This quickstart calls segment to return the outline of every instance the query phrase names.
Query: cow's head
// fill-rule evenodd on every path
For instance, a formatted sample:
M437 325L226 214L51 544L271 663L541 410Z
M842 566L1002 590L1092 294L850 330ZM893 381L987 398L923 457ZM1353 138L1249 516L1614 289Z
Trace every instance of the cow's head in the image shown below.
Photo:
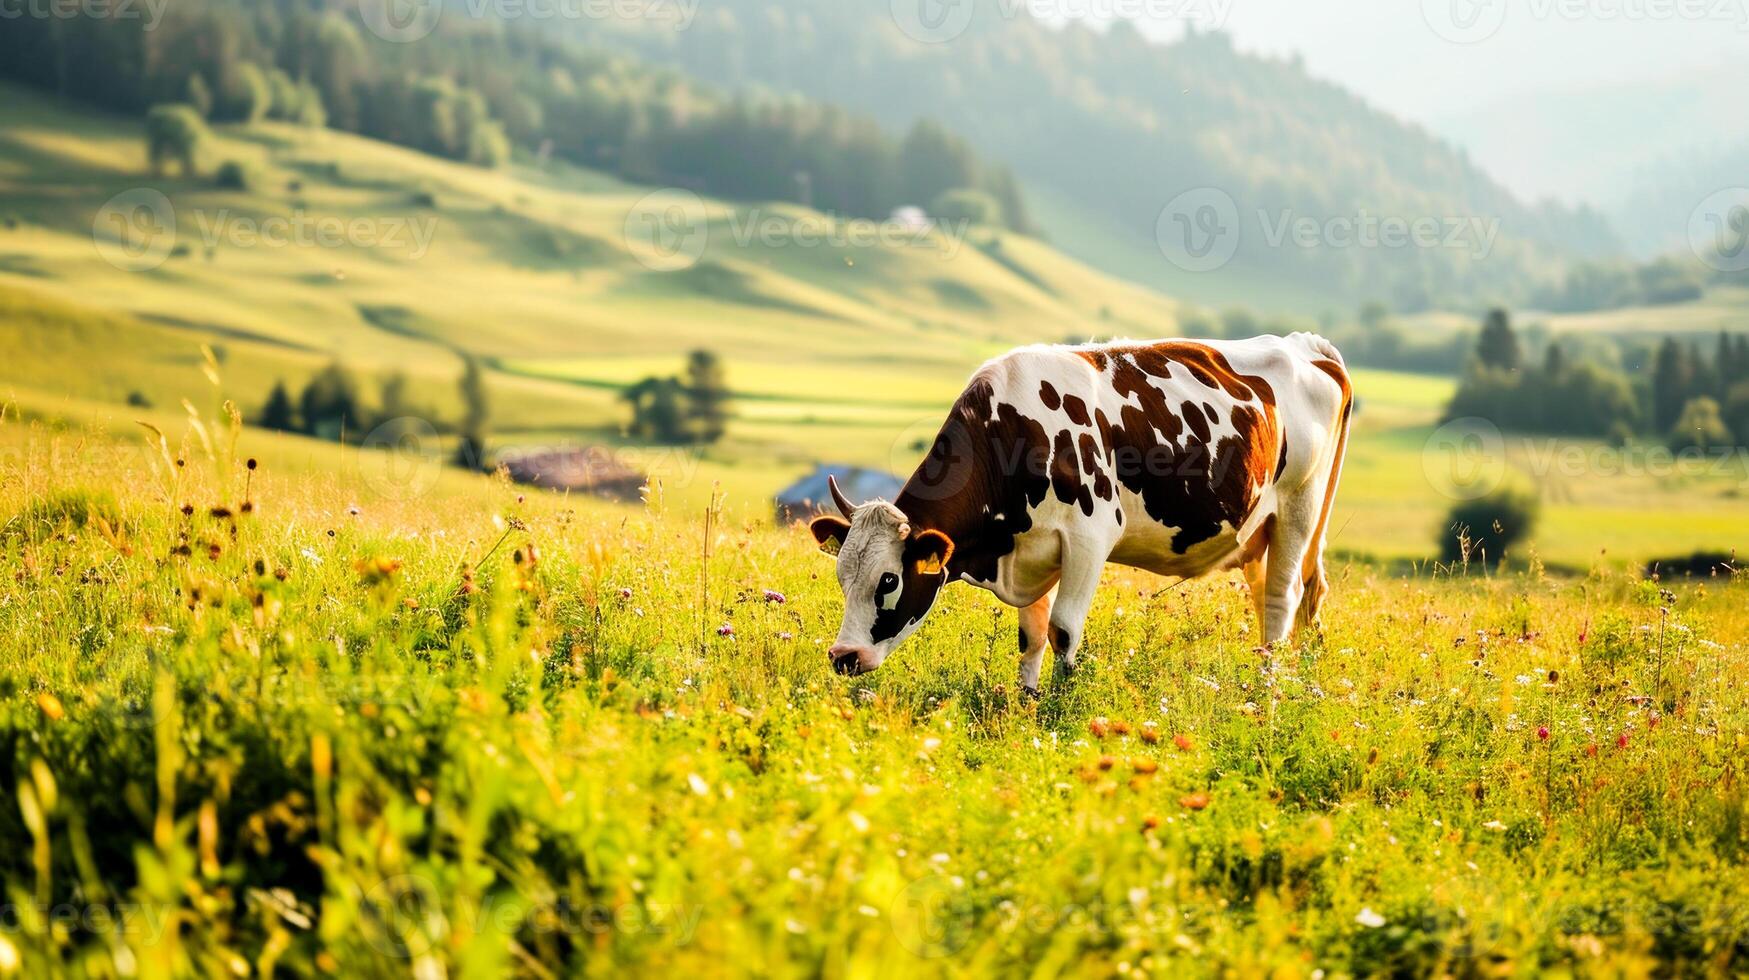
M896 645L911 634L929 611L948 576L947 563L955 547L949 537L939 530L915 528L898 508L880 499L853 506L832 479L830 489L844 519L830 515L816 518L809 527L822 550L837 557L837 575L845 600L845 611L837 639L828 652L838 672L852 675L876 669Z

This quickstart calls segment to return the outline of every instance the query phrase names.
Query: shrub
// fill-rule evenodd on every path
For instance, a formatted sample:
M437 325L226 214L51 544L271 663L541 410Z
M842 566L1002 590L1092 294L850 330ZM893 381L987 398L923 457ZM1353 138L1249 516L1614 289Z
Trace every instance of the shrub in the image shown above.
M977 190L962 188L942 192L930 206L931 216L939 221L955 225L963 223L991 226L999 225L1002 221L1001 207L991 195Z
M1509 547L1529 537L1540 511L1540 501L1533 491L1516 486L1504 486L1474 499L1460 502L1452 508L1442 529L1439 540L1442 561L1466 563L1473 559L1496 562L1505 555Z
M1718 402L1711 398L1701 397L1688 401L1669 435L1669 447L1678 451L1689 449L1709 450L1732 445L1732 435L1722 420Z
M207 136L205 122L194 107L184 104L161 104L152 107L147 114L145 128L148 158L154 173L161 173L168 162L176 162L185 176L195 174L198 149Z
M214 175L215 186L225 189L240 190L247 190L252 183L251 176L247 168L242 163L232 160L227 160L220 165Z

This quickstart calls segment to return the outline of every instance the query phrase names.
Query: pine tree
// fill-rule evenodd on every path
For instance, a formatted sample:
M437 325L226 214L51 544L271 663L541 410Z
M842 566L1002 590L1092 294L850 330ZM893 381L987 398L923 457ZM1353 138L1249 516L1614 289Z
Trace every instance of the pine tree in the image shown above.
M721 361L714 352L698 348L689 354L686 370L685 394L687 426L695 442L713 443L720 440L726 431L730 393Z
M277 379L262 411L260 424L263 428L280 431L293 431L297 428L294 405L283 381Z
M455 459L456 465L470 469L484 469L486 462L486 439L488 426L489 410L483 375L477 360L470 355L464 355L464 368L459 384L459 391L464 407L464 414L459 428L460 436Z
M1489 311L1478 339L1476 353L1481 365L1516 372L1521 366L1522 355L1518 340L1510 324L1509 315L1505 309L1497 308Z
M1652 389L1653 410L1652 417L1654 429L1660 433L1668 432L1681 414L1686 403L1692 376L1691 366L1688 362L1687 348L1672 338L1667 337L1657 351L1653 370Z

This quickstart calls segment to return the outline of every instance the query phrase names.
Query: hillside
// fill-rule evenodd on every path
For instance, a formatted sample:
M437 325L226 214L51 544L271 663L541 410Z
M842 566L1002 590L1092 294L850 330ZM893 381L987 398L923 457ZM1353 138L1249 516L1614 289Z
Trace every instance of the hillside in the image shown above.
M1308 296L1343 309L1372 298L1409 310L1448 305L1472 309L1481 297L1514 300L1575 256L1611 254L1618 248L1605 222L1594 211L1528 204L1516 198L1453 146L1308 73L1297 60L1259 57L1235 50L1225 34L1195 34L1173 44L1152 43L1124 24L1102 32L1074 25L1060 30L1035 21L1022 5L986 0L959 6L937 31L900 27L885 3L819 5L799 0L725 0L682 32L641 21L580 20L569 26L582 37L624 48L722 85L796 93L847 105L895 126L937 115L984 153L1009 164L1032 190L1041 226L1068 251L1104 265L1114 253L1134 253L1123 274L1197 300L1301 306ZM1469 248L1303 247L1270 243L1264 227L1285 213L1318 221L1358 216L1497 220L1499 232L1484 263ZM1242 221L1236 256L1218 271L1186 273L1166 260L1155 241L1156 219L1181 191L1215 187L1231 198ZM785 34L782 52L765 52L763 40L771 31Z
M367 376L398 370L411 375L414 401L453 418L460 350L486 359L500 443L575 438L611 441L625 417L616 388L647 373L677 371L687 349L707 346L726 358L731 385L748 397L732 444L711 451L706 470L734 487L755 476L762 495L777 478L823 456L887 457L891 430L932 413L980 359L1018 343L1094 334L1171 334L1178 306L1166 298L1109 278L1018 235L981 229L874 237L798 206L700 202L688 219L707 231L695 263L676 268L641 231L647 189L560 164L484 170L350 135L274 123L222 127L202 153L209 172L221 161L238 161L251 173L248 190L220 189L209 178L148 178L140 124L0 87L0 330L24 356L0 365L0 380L9 390L121 403L132 393L164 406L202 388L199 344L212 344L224 359L229 395L247 410L258 407L276 377L295 385L335 357ZM160 264L137 272L116 264L113 198L143 188L161 188L174 210L174 236L149 239ZM265 245L244 234L272 218L301 222L308 233L357 227L334 241Z

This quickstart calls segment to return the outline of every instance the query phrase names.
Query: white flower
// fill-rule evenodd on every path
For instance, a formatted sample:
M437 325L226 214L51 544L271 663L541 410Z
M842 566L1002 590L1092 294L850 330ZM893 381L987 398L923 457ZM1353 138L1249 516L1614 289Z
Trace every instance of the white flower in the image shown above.
M1369 907L1363 907L1355 917L1355 921L1362 926L1375 929L1384 926L1387 920Z

